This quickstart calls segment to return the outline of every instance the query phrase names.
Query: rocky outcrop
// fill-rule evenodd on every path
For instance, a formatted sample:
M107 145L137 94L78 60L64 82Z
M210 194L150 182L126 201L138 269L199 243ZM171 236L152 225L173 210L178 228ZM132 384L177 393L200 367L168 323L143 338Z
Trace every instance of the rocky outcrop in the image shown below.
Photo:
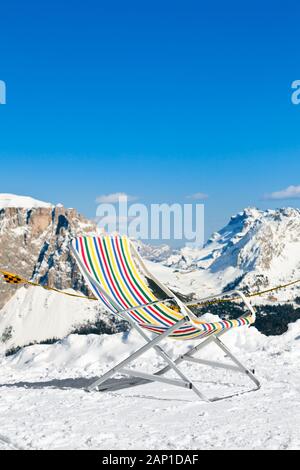
M41 207L34 205L30 207L0 207L0 268L44 284L61 289L72 288L87 293L85 284L70 253L70 239L81 234L89 234L97 232L96 225L83 217L74 209L66 209L62 205ZM18 286L7 285L0 282L0 309L13 296Z

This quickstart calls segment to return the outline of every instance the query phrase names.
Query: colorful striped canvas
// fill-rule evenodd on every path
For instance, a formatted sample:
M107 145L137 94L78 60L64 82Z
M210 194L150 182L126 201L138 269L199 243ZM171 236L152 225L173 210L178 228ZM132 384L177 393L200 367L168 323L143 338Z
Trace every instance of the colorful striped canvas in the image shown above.
M85 236L76 238L72 242L73 251L82 273L96 297L100 300L107 310L116 314L120 311L162 300L162 297L154 293L153 287L155 283L149 283L131 248L131 242L126 236L112 236L104 235L91 237ZM165 331L187 315L180 308L174 309L162 302L133 311L129 311L128 315L143 328L159 334ZM250 314L238 320L222 321L211 323L206 323L199 320L188 321L171 334L170 338L183 340L207 336L215 332L252 323L252 318Z

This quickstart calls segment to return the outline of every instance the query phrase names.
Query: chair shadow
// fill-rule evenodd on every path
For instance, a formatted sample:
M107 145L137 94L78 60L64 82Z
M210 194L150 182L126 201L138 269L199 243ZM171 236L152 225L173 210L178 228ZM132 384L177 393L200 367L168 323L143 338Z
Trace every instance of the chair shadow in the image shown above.
M39 389L43 389L47 388L63 390L72 389L81 389L85 392L88 386L89 386L99 378L97 377L93 377L91 378L77 378L55 379L47 381L30 382L24 381L17 382L8 384L4 383L0 384L0 388L9 387L7 388L12 388ZM100 391L115 391L127 388L135 387L135 386L144 384L149 383L149 381L137 378L130 378L132 379L124 378L118 379L110 379L105 382L101 387Z
M55 379L47 381L31 382L22 381L14 383L5 384L5 383L0 384L0 388L5 388L3 387L12 388L35 389L47 389L66 390L75 389L87 392L87 387L91 385L98 377L92 378L77 378ZM110 379L100 386L103 387L97 392L109 392L118 391L124 389L129 389L141 385L151 383L149 380L137 378L121 378L119 379ZM194 401L182 398L171 398L155 397L151 395L143 394L137 394L133 395L129 394L127 398L153 399L161 401L169 401L190 403ZM256 391L256 389L252 389L248 390L242 391L218 398L211 398L211 402L215 402ZM97 391L93 391L94 394Z

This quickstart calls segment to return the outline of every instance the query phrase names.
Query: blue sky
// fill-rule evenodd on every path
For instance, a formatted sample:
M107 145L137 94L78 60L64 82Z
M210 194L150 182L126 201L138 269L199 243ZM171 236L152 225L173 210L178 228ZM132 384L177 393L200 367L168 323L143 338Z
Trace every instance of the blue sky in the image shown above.
M298 206L300 200L284 197L274 200L264 200L263 195L300 185L300 107L291 103L291 83L300 78L300 47L299 8L298 2L170 1L104 1L40 2L11 0L1 5L0 50L0 78L7 84L7 105L0 105L0 192L23 194L75 207L88 216L95 217L97 195L124 192L139 197L140 202L188 202L185 196L200 192L209 195L206 201L206 235L221 227L231 215L249 205L261 207Z

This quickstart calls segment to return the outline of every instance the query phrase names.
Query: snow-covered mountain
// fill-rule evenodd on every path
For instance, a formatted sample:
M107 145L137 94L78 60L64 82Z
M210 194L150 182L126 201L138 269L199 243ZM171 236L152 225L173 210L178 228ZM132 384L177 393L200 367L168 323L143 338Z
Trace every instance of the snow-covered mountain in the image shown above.
M103 311L98 302L61 295L55 293L50 291L33 287L26 288L23 285L6 304L2 309L0 315L0 352L4 350L6 351L38 342L43 342L63 338L76 331L81 332L84 325L86 330L93 331L94 324L103 333L115 333L119 331L121 323L114 317ZM69 288L66 292L71 293L76 293Z
M21 208L26 209L39 208L43 207L50 208L54 207L53 204L37 200L31 197L25 196L21 196L12 194L8 194L2 193L0 196L0 209L11 208Z
M55 205L39 201L32 198L7 194L0 194L0 268L15 273L39 283L60 289L74 289L85 294L90 294L70 252L70 242L73 237L82 234L95 234L97 230L96 224L83 217L74 209L66 209L61 204ZM65 336L84 325L97 323L105 330L113 332L118 322L105 314L97 302L88 301L62 296L38 288L9 285L0 281L0 343L0 349L10 349L36 342L54 338L61 338Z
M143 242L139 240L133 240L132 241L135 245L138 251L143 258L156 263L168 264L168 260L176 253L170 246L166 244L158 245L153 245Z
M0 267L5 270L17 273L24 277L29 278L48 285L63 289L72 287L86 292L85 285L69 252L70 239L78 234L96 232L96 225L77 213L76 209L66 209L60 204L55 206L49 203L45 203L28 197L0 194ZM8 301L18 288L0 282L0 309Z
M135 242L140 253L146 259L151 271L172 289L183 294L198 297L211 295L233 287L248 288L252 291L300 278L300 210L291 208L263 211L251 207L232 217L228 224L218 232L214 233L202 249L186 247L174 252L168 245L152 246L139 241ZM67 209L60 205L53 205L28 198L10 195L0 195L0 268L14 272L42 283L62 289L73 289L84 293L88 292L69 251L70 238L83 233L91 234L97 231L95 224L80 216L75 209ZM99 318L109 324L109 320L97 303L73 299L44 291L37 288L19 288L0 282L0 339L6 349L55 337L60 338L68 334L81 325L88 322L93 323ZM293 299L300 295L300 286L297 285L290 289L276 294L278 300Z
M202 249L182 248L179 253L175 253L163 260L164 265L177 269L203 271L203 278L207 281L212 278L219 279L218 288L222 289L237 286L241 288L246 287L252 289L265 288L296 279L300 279L300 209L287 208L263 211L253 208L248 208L232 217L227 225L218 232L214 233Z

